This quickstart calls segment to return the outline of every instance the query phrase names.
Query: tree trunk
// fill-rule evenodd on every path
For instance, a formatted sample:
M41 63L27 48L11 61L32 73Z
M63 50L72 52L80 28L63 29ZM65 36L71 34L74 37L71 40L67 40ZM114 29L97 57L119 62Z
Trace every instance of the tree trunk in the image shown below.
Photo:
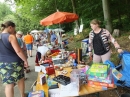
M73 9L73 13L76 13L75 2L75 0L71 0ZM76 28L79 33L79 27L78 20L75 21L76 24Z
M110 13L109 9L109 5L108 0L102 0L103 9L104 17L104 21L106 22L105 26L107 30L108 29L110 32L111 34L112 32L112 26Z

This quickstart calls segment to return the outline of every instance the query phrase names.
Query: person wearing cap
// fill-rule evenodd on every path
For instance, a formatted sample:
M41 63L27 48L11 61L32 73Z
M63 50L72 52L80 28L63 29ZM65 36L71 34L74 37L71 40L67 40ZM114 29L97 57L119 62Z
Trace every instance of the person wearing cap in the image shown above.
M16 33L16 36L19 44L21 48L24 48L24 44L22 40L22 38L23 32L19 31Z
M22 31L18 31L16 34L17 39L19 44L23 51L26 57L27 57L28 59L26 46L22 39L23 33ZM24 68L27 74L29 71L30 73L30 69L29 69L25 67ZM26 79L26 78L25 77L25 79Z
M20 46L23 50L27 58L27 51L25 43L24 43L22 38L23 34L23 32L22 31L18 31L16 34L17 39Z

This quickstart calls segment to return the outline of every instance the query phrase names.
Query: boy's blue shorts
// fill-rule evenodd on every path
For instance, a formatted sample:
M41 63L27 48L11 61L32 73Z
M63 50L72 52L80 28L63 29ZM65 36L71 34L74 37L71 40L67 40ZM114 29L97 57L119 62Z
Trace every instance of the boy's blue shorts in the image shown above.
M26 44L26 49L28 50L32 50L32 44Z

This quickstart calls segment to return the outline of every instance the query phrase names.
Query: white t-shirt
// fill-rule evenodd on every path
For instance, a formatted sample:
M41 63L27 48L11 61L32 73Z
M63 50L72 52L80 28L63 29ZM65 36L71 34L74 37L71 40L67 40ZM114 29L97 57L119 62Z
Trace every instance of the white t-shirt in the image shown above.
M62 44L62 37L61 32L57 32L56 34L58 39L58 43L61 44Z
M50 49L46 46L38 46L38 47L37 51L41 53L42 56L45 56L46 52Z
M37 33L35 36L36 41L37 40L39 39L39 35Z

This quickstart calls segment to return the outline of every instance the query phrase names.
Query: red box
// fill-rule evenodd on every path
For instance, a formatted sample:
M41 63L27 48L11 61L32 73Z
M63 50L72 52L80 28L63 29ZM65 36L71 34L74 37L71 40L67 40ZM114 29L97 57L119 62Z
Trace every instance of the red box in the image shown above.
M78 58L77 57L76 53L73 53L68 56L70 56L74 59Z
M49 75L55 74L55 70L53 65L48 66L50 67L46 67L46 73Z

